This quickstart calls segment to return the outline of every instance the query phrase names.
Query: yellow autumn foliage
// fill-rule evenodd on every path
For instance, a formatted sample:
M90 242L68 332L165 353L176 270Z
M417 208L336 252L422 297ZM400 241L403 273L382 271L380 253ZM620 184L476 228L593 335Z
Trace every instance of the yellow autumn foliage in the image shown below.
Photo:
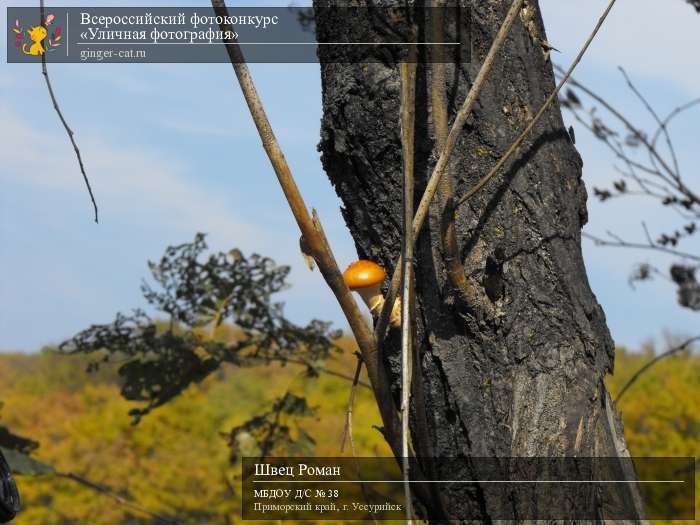
M661 360L638 378L619 400L616 406L622 417L628 446L632 456L647 457L700 457L700 355L686 351ZM642 352L631 353L621 349L616 350L615 373L607 382L613 399L633 374L654 357L654 347L648 347ZM696 470L695 480L696 492L696 515L700 507L700 473ZM677 520L669 523L695 523Z
M306 397L317 413L303 422L304 429L317 440L315 455L339 456L350 382L327 375L309 380L303 367L291 364L285 367L275 364L240 370L230 367L214 374L200 384L192 386L172 402L155 410L134 427L127 411L135 406L121 397L114 372L100 371L96 377L85 373L86 359L45 353L32 355L0 354L0 388L3 404L0 422L16 433L40 442L40 447L33 456L65 473L71 472L112 489L151 511L176 518L187 524L227 524L240 522L240 499L235 468L229 467L229 450L222 434L254 415L269 410L271 404L288 390ZM18 476L24 509L14 522L18 525L115 524L153 523L149 517L70 480L49 476L42 477ZM355 445L360 455L389 455L389 450L374 425L381 425L369 390L359 387L354 410L362 415L354 430ZM350 353L325 365L351 376L354 370L354 357Z
M316 440L315 456L339 456L350 382L325 374L317 379L308 379L302 366L290 364L285 367L276 364L246 369L226 367L148 415L134 427L127 412L136 405L122 399L114 370L106 369L87 375L85 358L56 355L47 351L39 354L0 354L0 399L3 403L0 422L16 433L41 442L34 456L65 473L71 472L113 489L116 493L156 513L179 518L183 523L200 525L240 523L240 501L236 467L229 466L229 453L223 433L269 407L274 400L288 391L305 396L318 412L302 425ZM685 353L660 362L626 392L618 406L623 416L627 440L633 456L695 456L700 449L700 357ZM52 476L18 476L24 509L15 521L17 525L118 525L154 523L148 516L70 480ZM376 428L380 421L369 390L359 387L356 400L354 434L358 455L387 456L391 454ZM616 374L608 380L613 397L630 375L652 357L652 353L630 353L619 349L616 362ZM324 364L351 377L356 362L350 351Z

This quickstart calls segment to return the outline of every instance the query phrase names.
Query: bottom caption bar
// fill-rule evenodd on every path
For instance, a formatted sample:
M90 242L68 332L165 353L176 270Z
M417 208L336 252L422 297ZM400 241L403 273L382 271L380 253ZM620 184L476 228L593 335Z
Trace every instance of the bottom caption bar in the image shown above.
M498 458L410 458L409 480L414 507L419 517L426 519L467 520L640 520L695 520L695 458ZM405 518L405 480L396 458L290 458L243 458L243 520L399 520Z

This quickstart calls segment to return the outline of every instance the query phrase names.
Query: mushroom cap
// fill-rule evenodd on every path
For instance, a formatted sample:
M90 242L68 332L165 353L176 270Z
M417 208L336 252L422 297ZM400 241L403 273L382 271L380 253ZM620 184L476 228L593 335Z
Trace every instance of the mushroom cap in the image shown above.
M349 289L354 290L379 285L384 281L386 274L383 268L376 263L368 260L358 260L350 265L342 275Z

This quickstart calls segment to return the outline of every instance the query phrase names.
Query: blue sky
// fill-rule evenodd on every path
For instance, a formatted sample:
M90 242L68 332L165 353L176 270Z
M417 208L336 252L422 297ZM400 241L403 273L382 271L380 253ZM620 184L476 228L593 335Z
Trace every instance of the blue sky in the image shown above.
M317 271L308 272L298 252L298 231L264 153L229 65L88 64L54 65L50 71L57 96L79 144L100 206L101 224L92 223L90 205L69 143L52 109L38 66L5 63L5 49L0 62L0 245L0 349L30 351L60 341L92 323L110 322L116 312L143 305L138 285L147 274L146 260L158 258L166 246L191 240L197 231L208 232L212 249L240 248L246 253L257 252L292 266L291 289L280 295L292 320L328 319L345 328L341 312ZM632 98L616 68L622 64L662 113L700 94L700 70L695 50L700 49L700 16L680 0L621 0L576 74L641 123L651 123L640 104ZM322 170L317 149L321 114L319 69L316 64L251 64L251 70L276 133L309 206L317 208L342 268L355 258L354 247L339 212L340 203ZM667 331L692 334L698 316L677 307L672 286L660 280L631 289L626 282L633 263L645 260L666 267L670 259L654 254L593 247L584 240L584 252L591 285L605 311L616 342L634 347ZM553 59L566 66L583 42L607 1L541 0L549 41L562 52ZM647 219L653 232L676 224L676 218L644 200L624 200L605 206L590 198L588 232L603 234L607 228L631 239L642 239L641 220ZM614 178L611 156L579 126L576 142L584 160L584 178L589 190ZM698 180L691 171L697 158L698 110L673 124L680 160L691 184ZM699 251L698 241L690 241L685 249ZM64 1L50 5L87 5ZM32 5L36 2L12 2L16 5ZM4 9L0 17L7 27Z

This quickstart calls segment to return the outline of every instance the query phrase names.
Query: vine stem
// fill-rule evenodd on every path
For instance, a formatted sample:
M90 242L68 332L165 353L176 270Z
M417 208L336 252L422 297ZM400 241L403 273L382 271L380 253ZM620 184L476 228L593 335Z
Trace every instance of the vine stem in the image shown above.
M459 136L470 115L478 97L492 68L499 51L503 45L513 24L517 18L525 0L514 0L500 28L469 92L461 108L457 114L416 211L413 221L413 232L414 240L419 234L429 210L433 198L440 184L441 179L446 170L448 162L455 147ZM386 332L389 319L401 282L402 256L394 266L394 271L384 305L375 327L375 338L380 344Z

